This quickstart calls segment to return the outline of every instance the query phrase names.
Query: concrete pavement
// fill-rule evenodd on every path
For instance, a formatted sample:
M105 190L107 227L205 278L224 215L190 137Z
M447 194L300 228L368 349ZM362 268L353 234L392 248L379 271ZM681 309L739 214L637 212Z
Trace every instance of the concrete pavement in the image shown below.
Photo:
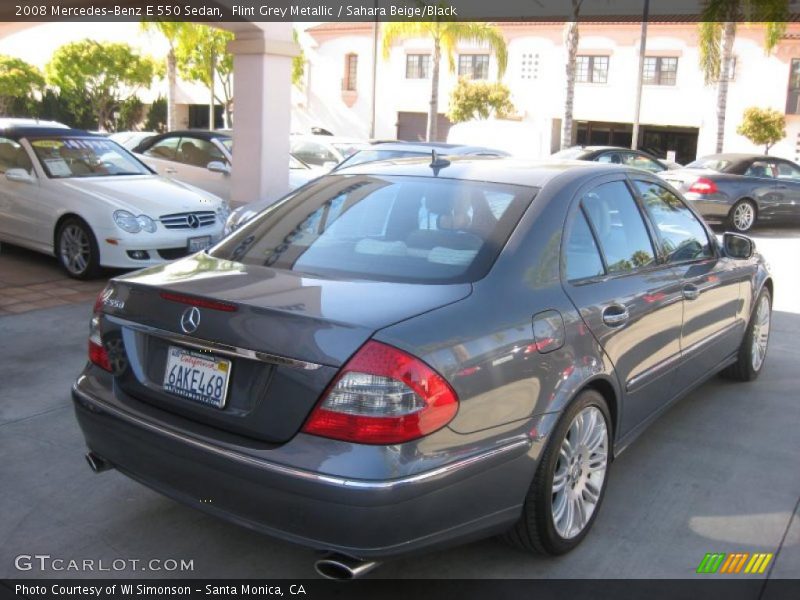
M739 385L716 377L673 407L611 466L608 491L594 529L576 551L556 559L526 556L492 539L427 555L394 561L371 573L371 577L690 578L706 552L771 552L777 554L765 577L800 577L800 467L800 346L800 313L787 291L797 285L796 268L789 274L790 261L796 261L796 238L774 245L782 250L778 261L790 281L778 277L773 332L765 371L757 382ZM0 577L97 576L254 578L313 577L313 552L225 523L173 502L113 471L94 476L83 461L84 444L72 414L69 387L85 361L87 325L92 302L88 302L0 317L0 457L0 540ZM129 568L116 572L17 571L13 563L19 554L44 554L67 559L192 559L193 572L141 572Z

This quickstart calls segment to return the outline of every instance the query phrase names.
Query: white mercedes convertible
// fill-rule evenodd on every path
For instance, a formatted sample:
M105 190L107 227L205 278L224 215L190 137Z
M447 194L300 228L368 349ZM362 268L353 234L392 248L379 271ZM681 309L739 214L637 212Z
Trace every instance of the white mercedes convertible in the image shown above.
M98 275L100 267L137 268L173 260L204 249L219 240L229 211L227 202L203 190L159 176L129 152L109 139L80 130L33 127L10 127L0 130L0 227L0 241L55 255L70 276L84 280Z

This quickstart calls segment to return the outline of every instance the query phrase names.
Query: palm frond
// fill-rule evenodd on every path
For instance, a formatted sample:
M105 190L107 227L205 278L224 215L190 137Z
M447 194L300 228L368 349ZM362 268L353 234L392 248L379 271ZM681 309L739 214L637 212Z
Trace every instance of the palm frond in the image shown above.
M430 24L422 21L395 21L395 22L386 22L382 28L383 35L382 42L382 53L384 59L388 59L390 54L391 48L394 44L403 39L418 37L427 37L429 34Z
M723 30L723 23L715 21L713 22L704 22L700 24L699 33L699 61L706 85L719 80L721 65L721 45Z
M448 38L448 45L455 47L460 42L465 43L488 44L495 54L498 67L498 76L502 76L507 67L508 58L506 41L500 29L493 25L487 23L469 22L451 22L444 26L445 32L443 39Z

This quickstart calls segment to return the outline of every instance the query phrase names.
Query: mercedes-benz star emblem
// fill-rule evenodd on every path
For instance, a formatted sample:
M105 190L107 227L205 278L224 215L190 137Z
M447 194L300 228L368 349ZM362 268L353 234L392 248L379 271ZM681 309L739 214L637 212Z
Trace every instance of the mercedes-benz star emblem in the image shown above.
M200 225L200 221L197 215L193 214L189 214L187 217L187 223L189 227L193 229L197 229Z
M188 334L195 332L199 326L201 317L199 309L196 307L190 307L183 312L180 323L183 331Z

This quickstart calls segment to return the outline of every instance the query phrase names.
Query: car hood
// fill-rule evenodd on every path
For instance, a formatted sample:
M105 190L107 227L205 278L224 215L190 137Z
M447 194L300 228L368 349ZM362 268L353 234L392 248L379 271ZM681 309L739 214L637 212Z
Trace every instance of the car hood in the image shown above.
M146 214L153 216L177 212L204 210L215 210L223 204L222 200L215 196L188 185L158 176L150 175L103 177L89 178L74 178L63 181L63 185L79 193L91 196L116 208L127 210L136 214Z

